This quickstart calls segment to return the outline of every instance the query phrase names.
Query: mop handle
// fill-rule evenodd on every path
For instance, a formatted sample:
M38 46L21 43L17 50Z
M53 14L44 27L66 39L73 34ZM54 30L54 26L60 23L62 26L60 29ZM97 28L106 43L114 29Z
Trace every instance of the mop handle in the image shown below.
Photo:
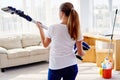
M113 26L111 38L112 41L113 38L114 28L115 26L116 18L118 10L119 9L116 9L115 14L115 16Z
M108 58L110 54L110 50L112 43L113 38L114 30L116 19L117 14L118 10L119 9L116 9L115 14L115 16L113 26L112 32L110 40L109 49Z

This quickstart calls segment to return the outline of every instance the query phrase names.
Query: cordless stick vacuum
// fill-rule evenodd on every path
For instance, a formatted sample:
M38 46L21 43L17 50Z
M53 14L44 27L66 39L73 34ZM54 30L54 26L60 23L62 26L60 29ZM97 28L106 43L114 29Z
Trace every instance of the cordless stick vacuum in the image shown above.
M5 12L18 15L23 18L30 22L32 22L36 24L37 22L37 21L33 19L29 16L25 14L24 13L23 11L19 10L17 10L17 9L10 6L0 9L3 10ZM85 42L83 40L82 44L83 50L89 50L90 49L89 45ZM49 28L41 23L42 27L43 28L47 30ZM74 46L75 55L77 52L76 43ZM81 57L77 55L76 56L77 58L81 60L83 60L82 57Z
M13 14L16 14L30 22L32 22L36 24L37 22L37 21L33 19L29 16L25 14L24 13L24 12L20 10L15 10L17 9L10 6L0 9L3 10L5 12ZM49 28L41 23L42 27L43 28L47 30Z

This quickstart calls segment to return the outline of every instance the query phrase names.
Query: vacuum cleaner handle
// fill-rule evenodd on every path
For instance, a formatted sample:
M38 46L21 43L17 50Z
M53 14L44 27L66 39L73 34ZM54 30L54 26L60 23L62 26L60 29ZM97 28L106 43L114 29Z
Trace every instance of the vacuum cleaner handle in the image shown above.
M41 27L47 30L48 30L48 27L41 23L42 26ZM35 25L37 22L37 21L32 19L31 23L32 21Z

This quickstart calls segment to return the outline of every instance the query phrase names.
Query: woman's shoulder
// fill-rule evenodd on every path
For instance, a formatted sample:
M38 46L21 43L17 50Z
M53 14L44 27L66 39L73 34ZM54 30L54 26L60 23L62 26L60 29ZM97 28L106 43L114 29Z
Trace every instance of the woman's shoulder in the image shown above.
M50 29L56 28L57 27L61 25L59 24L52 24L54 25L50 25L49 28Z
M50 26L49 29L50 30L56 30L62 28L62 29L67 27L65 26L67 25L61 24L54 24Z
M61 24L54 24L49 27L55 27L63 25Z

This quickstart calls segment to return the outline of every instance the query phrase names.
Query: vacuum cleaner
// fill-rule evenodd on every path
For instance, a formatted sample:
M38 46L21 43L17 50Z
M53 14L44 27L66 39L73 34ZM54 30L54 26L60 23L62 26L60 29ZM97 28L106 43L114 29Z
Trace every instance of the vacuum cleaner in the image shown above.
M10 6L6 7L5 7L0 10L3 10L5 12L18 15L23 18L30 22L32 22L36 24L37 22L37 21L33 19L28 15L24 14L24 11L18 10L17 9ZM89 50L90 48L90 47L87 43L83 41L82 44L83 50ZM49 28L41 23L42 27L43 28L47 30ZM77 48L75 43L74 47L75 55L77 52ZM81 60L83 60L81 56L77 55L76 56L77 58Z
M36 24L37 22L37 21L33 19L29 16L23 13L25 12L20 10L15 10L17 9L10 6L0 9L3 10L5 12L18 15L23 18L30 22L32 22ZM43 28L47 30L49 28L41 23L42 27Z

